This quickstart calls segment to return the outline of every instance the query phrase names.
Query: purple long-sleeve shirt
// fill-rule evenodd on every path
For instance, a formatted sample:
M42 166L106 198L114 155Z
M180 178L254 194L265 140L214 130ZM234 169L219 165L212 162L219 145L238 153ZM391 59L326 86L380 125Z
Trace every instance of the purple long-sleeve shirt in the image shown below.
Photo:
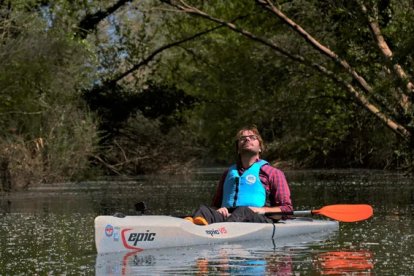
M280 208L282 212L289 212L293 211L293 208L290 196L290 190L286 179L284 173L280 170L275 168L268 164L264 164L261 168L259 172L259 176L261 181L265 188L267 197L266 205L274 207L276 206ZM214 196L212 205L215 207L220 208L222 203L224 182L228 173L228 168L223 174L221 178L217 187L215 196ZM245 169L238 165L238 172L241 176L245 170Z

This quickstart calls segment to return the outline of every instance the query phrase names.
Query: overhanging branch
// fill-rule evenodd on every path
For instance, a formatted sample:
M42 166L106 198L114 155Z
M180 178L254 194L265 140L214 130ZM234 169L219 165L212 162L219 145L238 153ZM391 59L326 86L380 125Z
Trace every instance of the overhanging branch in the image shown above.
M314 48L319 52L325 56L329 58L346 70L358 83L367 93L373 93L373 89L367 82L346 60L342 59L333 51L328 47L322 44L299 25L288 17L269 0L256 0L256 2L274 14L286 24L295 32L301 36Z
M388 44L383 36L379 25L377 20L369 14L367 8L361 1L357 1L363 14L366 16L370 30L376 42L376 44L380 51L383 56L389 64L392 64L392 68L395 74L402 82L406 84L406 90L409 95L414 95L414 84L410 80L408 76L405 71L400 64L396 63L393 58L393 53ZM411 108L412 103L410 102L409 97L405 94L401 95L400 105L407 111Z
M190 41L208 33L212 32L224 26L220 25L195 34L180 40L164 45L159 48L155 50L146 57L143 59L138 63L134 65L129 69L110 80L105 82L104 83L101 87L102 88L106 87L110 87L116 84L116 83L130 74L141 68L141 67L146 65L154 59L157 55L166 50L175 47L184 43Z
M75 35L77 37L82 39L86 38L89 32L95 29L99 23L110 15L112 14L122 7L128 2L132 2L134 0L118 0L117 2L110 7L103 11L99 11L93 14L88 14L79 22L78 26L78 30Z
M290 59L306 65L312 67L331 79L340 84L349 92L350 92L357 101L359 103L370 112L380 119L384 124L401 137L407 140L411 138L411 133L402 125L382 111L374 104L361 92L350 83L342 79L322 65L307 60L302 56L293 54L280 47L276 44L268 40L258 36L244 29L237 27L234 23L223 20L212 16L188 4L182 0L173 1L163 1L186 13L204 18L222 25L253 40L266 45L280 54ZM303 29L278 10L271 2L264 0L255 0L263 4L271 11L277 14L296 31L300 33L308 42L326 56L330 57L336 63L341 65L358 83L365 92L373 93L373 89L346 61L339 58L338 55L325 46L320 43Z

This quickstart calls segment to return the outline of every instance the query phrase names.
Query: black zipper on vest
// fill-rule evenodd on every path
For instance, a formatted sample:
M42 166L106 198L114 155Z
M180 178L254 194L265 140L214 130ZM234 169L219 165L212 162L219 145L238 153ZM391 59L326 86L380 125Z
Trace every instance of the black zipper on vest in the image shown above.
M234 197L233 206L234 208L237 207L237 204L236 204L238 196L239 188L239 177L236 177L235 180L235 185L236 183L235 189L235 193Z

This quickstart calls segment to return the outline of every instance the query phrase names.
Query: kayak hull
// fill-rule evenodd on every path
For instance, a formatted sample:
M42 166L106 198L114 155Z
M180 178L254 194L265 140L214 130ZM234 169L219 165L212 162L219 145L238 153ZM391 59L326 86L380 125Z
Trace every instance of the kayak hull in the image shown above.
M95 218L95 242L98 253L123 252L128 251L135 252L150 249L166 248L171 247L200 245L231 242L255 240L269 240L315 233L338 231L339 225L337 221L305 219L294 219L276 223L256 223L230 222L216 223L204 226L196 225L186 220L180 218L168 216L128 216L121 218L113 216L99 216Z

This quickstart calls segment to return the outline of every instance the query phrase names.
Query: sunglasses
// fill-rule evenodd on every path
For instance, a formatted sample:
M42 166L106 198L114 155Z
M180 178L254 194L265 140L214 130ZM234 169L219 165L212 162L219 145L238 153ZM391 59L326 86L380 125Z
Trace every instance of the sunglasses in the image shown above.
M256 135L249 135L245 136L241 136L238 140L240 142L246 142L247 140L254 141L258 139L258 136Z

